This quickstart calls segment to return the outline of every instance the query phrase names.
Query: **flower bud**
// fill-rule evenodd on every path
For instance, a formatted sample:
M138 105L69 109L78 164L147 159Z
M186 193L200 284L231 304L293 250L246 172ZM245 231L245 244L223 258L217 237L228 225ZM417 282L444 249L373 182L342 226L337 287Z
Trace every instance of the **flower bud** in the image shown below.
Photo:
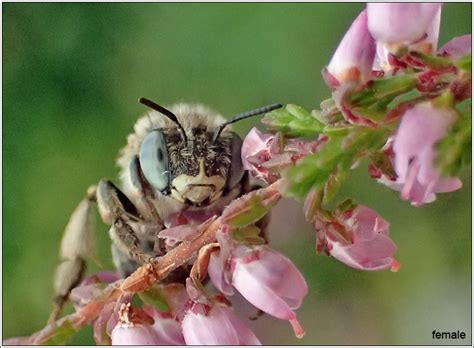
M438 50L438 54L449 58L455 61L463 57L471 54L472 44L472 35L464 35L462 36L456 37L451 40L447 43L440 49Z
M344 36L332 57L327 69L330 76L325 76L327 84L331 87L337 87L334 85L338 83L367 81L370 77L375 54L375 43L367 28L367 11L363 10L354 21L349 29ZM335 84L334 77L337 82Z

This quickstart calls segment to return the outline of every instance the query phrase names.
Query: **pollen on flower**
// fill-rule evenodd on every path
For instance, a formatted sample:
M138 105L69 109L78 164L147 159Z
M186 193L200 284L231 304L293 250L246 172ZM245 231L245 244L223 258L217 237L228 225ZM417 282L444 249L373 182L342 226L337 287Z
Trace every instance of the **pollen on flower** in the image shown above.
M124 327L133 327L134 325L132 321L131 323L129 316L131 307L131 303L122 303L119 310L118 315L119 315L120 325Z

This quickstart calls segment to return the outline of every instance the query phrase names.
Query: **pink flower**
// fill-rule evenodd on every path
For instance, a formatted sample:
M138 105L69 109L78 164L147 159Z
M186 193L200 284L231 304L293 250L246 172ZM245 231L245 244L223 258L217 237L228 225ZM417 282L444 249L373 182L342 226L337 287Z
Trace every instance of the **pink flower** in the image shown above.
M187 345L261 345L261 343L250 329L246 327L240 319L235 314L231 308L223 304L215 303L212 307L199 303L194 303L188 310L182 321L182 328L185 341Z
M367 3L368 21L368 28L373 37L377 41L376 48L377 56L374 63L374 69L391 70L390 55L397 52L400 47L407 46L412 50L417 50L428 54L434 52L436 48L439 35L439 30L441 14L441 3Z
M131 307L130 303L123 303L118 312L119 320L112 331L110 336L112 345L184 345L184 340L179 322L174 319L169 313L162 313L149 306L143 308L135 308Z
M159 339L156 333L151 326L141 324L132 326L123 324L119 324L113 329L111 337L112 341L112 345L158 345L162 344Z
M318 233L318 243L317 247L318 251L325 251L335 258L349 266L357 269L369 271L374 271L386 269L390 267L394 270L398 269L398 263L393 257L397 247L389 237L389 224L374 211L367 207L359 205L354 209L341 213L334 222L322 222L318 219L315 223L315 227Z
M153 330L158 337L159 345L184 345L185 343L180 323L176 320L168 313L160 312L155 309L148 306L143 309L154 319L154 324L151 326Z
M449 57L450 59L457 60L467 55L471 54L472 36L470 35L465 35L456 37L451 40L442 47L442 48L438 50L438 54Z
M441 3L367 3L368 23L368 28L373 37L378 41L385 43L394 44L406 43L410 44L424 39L429 32L435 35L436 28L433 27L434 21L440 20L436 18L441 9Z
M402 199L408 200L417 206L434 201L436 197L435 192L450 192L461 188L462 182L457 178L443 178L434 164L436 153L435 145L446 136L452 124L457 118L456 114L453 110L446 108L438 108L429 103L422 103L417 105L405 112L393 142L394 158L394 165L397 176L396 182L401 188L401 195Z
M223 286L223 280L230 278L232 286L238 291L252 304L263 311L277 318L290 321L297 337L303 337L304 331L298 322L294 310L300 307L304 298L308 292L308 287L302 275L288 258L266 246L252 248L242 245L233 248L229 264L230 268L230 276L226 274L218 257L211 257L209 267L211 280L216 287L224 290L227 294L231 294L228 288Z
M251 174L260 179L268 183L271 183L277 180L279 176L263 166L262 164L270 160L277 152L274 135L264 134L254 127L247 135L243 141L241 153L243 166L244 169L250 171Z
M367 81L370 77L375 54L375 42L368 30L367 23L367 11L363 10L354 21L337 48L327 68L327 72L323 71L323 75L326 79L326 81L330 87L336 87L341 83ZM331 74L328 77L327 73Z

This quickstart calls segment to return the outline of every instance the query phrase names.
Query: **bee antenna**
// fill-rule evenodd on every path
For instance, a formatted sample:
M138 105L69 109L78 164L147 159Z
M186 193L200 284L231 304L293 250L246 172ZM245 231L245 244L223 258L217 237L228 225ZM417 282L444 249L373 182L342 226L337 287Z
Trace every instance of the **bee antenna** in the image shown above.
M267 106L266 106L250 111L239 114L226 121L218 127L213 139L214 143L218 138L219 136L226 126L230 124L235 123L244 119L263 114L280 108L284 106L281 104L272 104Z
M173 113L169 110L146 98L142 97L139 99L139 103L140 103L149 107L154 110L159 112L175 123L177 125L181 132L185 141L186 142L187 142L187 138L186 133L183 127L178 120L175 114Z

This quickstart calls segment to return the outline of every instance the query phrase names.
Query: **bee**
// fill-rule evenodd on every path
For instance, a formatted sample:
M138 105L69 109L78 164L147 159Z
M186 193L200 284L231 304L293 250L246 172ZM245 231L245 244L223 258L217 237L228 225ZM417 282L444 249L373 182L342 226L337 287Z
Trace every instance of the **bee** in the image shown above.
M227 120L207 107L197 104L175 104L168 109L144 97L138 101L152 109L136 122L133 133L128 136L126 145L120 152L117 163L120 168L120 189L111 180L103 179L88 189L86 196L74 211L65 229L60 248L60 262L55 275L55 308L49 320L56 320L71 291L81 280L85 271L86 259L94 256L94 204L96 204L102 221L110 226L109 233L112 243L111 249L114 264L121 277L125 278L152 257L163 255L171 249L159 235L160 231L177 225L202 223L209 217L220 214L231 201L252 190L262 186L257 183L253 183L242 165L241 154L242 139L228 127L233 123L280 108L281 104L274 104L238 115ZM164 282L183 282L189 274L189 267L183 266L170 274ZM261 220L259 226L263 231L268 221Z

